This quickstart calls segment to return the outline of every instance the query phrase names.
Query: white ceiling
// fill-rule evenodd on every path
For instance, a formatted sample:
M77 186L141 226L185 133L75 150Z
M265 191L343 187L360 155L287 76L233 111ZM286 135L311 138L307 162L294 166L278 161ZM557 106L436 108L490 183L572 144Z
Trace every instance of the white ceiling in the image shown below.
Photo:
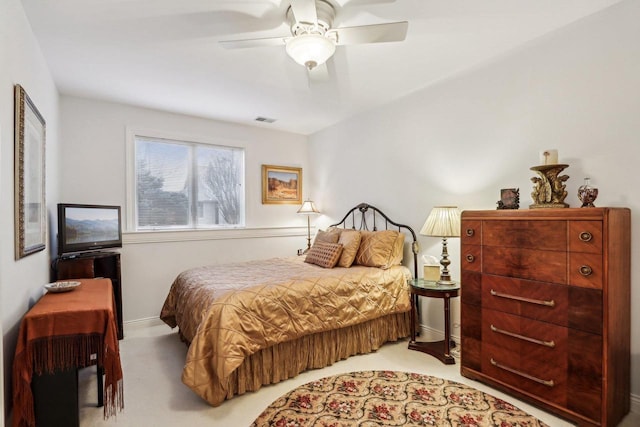
M337 12L334 28L405 20L409 22L407 37L404 42L340 46L328 65L331 77L328 82L308 82L306 70L288 57L283 46L228 50L217 43L223 40L289 35L284 16L290 0L21 0L60 93L111 101L304 134L310 134L365 110L391 101L502 54L546 33L560 28L620 1L614 0L330 0ZM255 122L257 115L277 119L272 125Z

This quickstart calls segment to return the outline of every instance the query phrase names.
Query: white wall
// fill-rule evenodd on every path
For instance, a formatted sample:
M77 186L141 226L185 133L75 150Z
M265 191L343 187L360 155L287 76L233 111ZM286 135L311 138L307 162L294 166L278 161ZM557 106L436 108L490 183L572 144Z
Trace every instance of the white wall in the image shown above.
M14 182L13 162L14 158L14 84L22 85L46 121L46 193L48 210L57 203L58 191L57 167L58 155L58 95L43 57L24 14L20 0L0 0L0 190L0 312L2 319L0 330L3 334L2 358L0 358L0 379L4 376L0 395L3 399L5 411L9 408L11 400L10 388L12 360L19 324L23 315L42 294L43 285L50 281L50 243L46 250L16 261L14 255L14 204L13 200ZM3 425L4 411L0 411L0 425Z
M61 201L68 203L89 203L122 205L124 215L127 208L125 190L126 133L128 128L149 129L197 141L210 141L245 148L246 225L249 230L235 233L210 233L202 239L176 241L162 233L146 233L142 236L125 232L122 259L123 308L125 321L157 317L172 281L179 272L189 267L241 260L295 255L297 249L306 246L306 217L296 214L299 205L262 205L261 200L261 164L268 164L303 167L303 197L308 196L307 190L313 184L308 176L308 159L306 137L299 135L174 114L153 110L68 96L62 96L61 101L61 124L63 145L61 151Z
M600 191L596 206L626 206L632 209L632 308L640 304L640 189L634 176L640 157L640 24L640 2L629 0L533 42L522 48L393 103L322 131L310 138L310 158L314 158L315 199L324 205L327 215L336 218L346 209L360 201L368 201L385 211L393 218L420 229L432 206L452 203L463 209L495 209L501 188L520 187L522 209L528 208L534 173L528 169L539 163L539 150L554 148L559 150L560 163L568 163L567 202L573 207L581 206L575 193L587 175ZM640 393L640 311L632 309L632 393ZM423 301L423 324L442 330L442 304L440 300ZM450 239L453 278L459 278L459 239ZM438 238L421 237L423 252L439 256L441 248ZM456 299L453 314L454 322L459 323L458 303ZM459 335L458 327L452 333Z

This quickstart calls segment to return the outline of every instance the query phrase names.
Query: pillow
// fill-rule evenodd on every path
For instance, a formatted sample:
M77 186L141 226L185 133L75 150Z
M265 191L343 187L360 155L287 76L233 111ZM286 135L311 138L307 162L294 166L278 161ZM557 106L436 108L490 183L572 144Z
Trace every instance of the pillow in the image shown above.
M305 262L317 265L324 268L333 268L337 263L340 258L343 248L342 244L336 243L329 243L320 241L316 241L307 254Z
M391 258L389 266L396 265L401 265L403 259L404 253L404 242L405 236L403 232L398 232L397 238L395 242L393 251L391 255Z
M348 268L352 265L356 257L361 240L361 236L360 231L356 230L348 229L344 229L341 233L338 242L343 245L343 249L342 254L339 260L337 265L340 267L344 267Z
M393 265L394 259L397 258L397 243L399 239L398 234L402 234L397 231L392 230L374 231L361 231L361 242L356 256L355 263L360 265L374 267L387 268Z
M336 228L331 228L326 231L320 230L319 229L315 237L314 242L318 242L337 243L340 236L341 230Z

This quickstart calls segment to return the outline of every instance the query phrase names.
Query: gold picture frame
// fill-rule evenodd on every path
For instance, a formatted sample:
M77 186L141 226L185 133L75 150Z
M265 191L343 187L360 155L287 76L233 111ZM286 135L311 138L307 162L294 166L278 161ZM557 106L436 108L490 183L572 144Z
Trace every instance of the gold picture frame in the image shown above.
M302 168L294 167L267 165L262 165L262 204L302 204Z
M29 96L21 85L17 84L14 91L15 101L15 129L14 133L15 145L14 164L15 196L15 258L19 259L46 249L47 227L47 211L45 201L45 146L46 124L44 119Z

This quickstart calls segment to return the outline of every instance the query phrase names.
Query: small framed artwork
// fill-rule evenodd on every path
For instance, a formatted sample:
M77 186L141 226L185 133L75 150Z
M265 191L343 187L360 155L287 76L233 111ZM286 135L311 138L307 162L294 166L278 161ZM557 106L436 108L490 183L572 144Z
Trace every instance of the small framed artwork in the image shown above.
M40 113L21 85L15 85L15 157L14 161L15 187L15 258L19 259L31 254L44 250L46 246L46 235L47 213L45 201L45 121Z
M302 168L268 165L262 165L262 204L302 204Z
M508 189L501 189L501 200L497 202L498 206L497 209L519 209L519 188L510 188Z

